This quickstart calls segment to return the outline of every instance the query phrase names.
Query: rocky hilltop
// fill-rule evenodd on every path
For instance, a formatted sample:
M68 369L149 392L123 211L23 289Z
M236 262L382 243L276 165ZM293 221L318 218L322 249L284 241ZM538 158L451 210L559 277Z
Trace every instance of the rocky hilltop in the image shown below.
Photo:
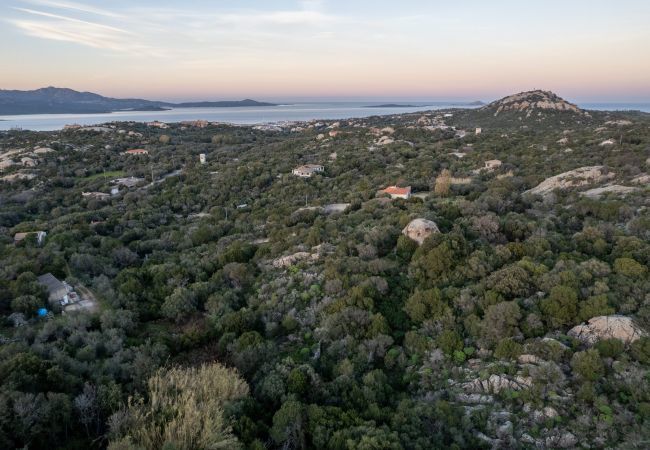
M580 108L576 105L565 100L551 91L533 90L510 95L478 108L455 112L452 120L447 123L460 128L479 128L492 129L497 128L508 129L524 127L534 127L538 130L543 129L551 130L557 127L577 126L592 122L598 117L602 118L603 114L596 111L587 111Z
M521 113L525 113L528 118L535 113L550 111L563 112L569 112L581 115L586 113L574 104L566 101L551 91L533 90L508 96L484 106L481 110L493 112L495 117L504 112L511 111Z

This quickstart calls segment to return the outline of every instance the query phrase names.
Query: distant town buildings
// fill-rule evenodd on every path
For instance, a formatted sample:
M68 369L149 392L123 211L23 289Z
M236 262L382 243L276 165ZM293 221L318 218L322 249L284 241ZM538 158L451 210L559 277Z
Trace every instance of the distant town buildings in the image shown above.
M390 186L378 192L385 194L389 194L392 199L400 198L405 199L409 199L411 195L411 187L409 186L403 188L395 186Z
M18 244L26 238L31 235L36 235L36 240L38 245L42 245L44 241L47 234L45 231L34 231L30 232L22 232L14 234L14 244Z
M163 122L155 121L151 122L147 122L146 125L149 127L153 127L161 129L165 129L169 128L169 125Z
M206 128L209 124L209 122L205 120L197 120L193 121L182 121L181 124L186 126L190 126L200 128Z
M306 164L308 165L303 165L293 169L292 174L299 177L308 178L312 176L313 174L320 173L324 172L324 166L315 164Z
M206 154L202 153L200 155L199 153L199 158L200 164L206 164Z

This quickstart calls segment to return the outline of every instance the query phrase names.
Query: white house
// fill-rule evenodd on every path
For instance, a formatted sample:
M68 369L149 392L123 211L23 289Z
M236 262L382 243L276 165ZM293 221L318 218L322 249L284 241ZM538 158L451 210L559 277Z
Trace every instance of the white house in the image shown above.
M200 164L205 164L206 162L206 154L202 153L200 155L199 153L199 158Z
M311 177L314 173L320 173L324 172L324 166L315 164L306 164L308 165L303 165L296 168L292 170L292 174L296 176L307 178Z

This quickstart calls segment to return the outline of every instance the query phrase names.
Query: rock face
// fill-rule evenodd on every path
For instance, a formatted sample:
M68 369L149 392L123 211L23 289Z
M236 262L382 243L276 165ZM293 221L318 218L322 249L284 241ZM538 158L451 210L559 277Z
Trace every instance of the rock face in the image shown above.
M615 174L607 172L604 166L586 166L562 173L546 179L534 188L524 192L525 193L535 194L544 196L549 194L556 189L564 189L577 187L605 180L612 178Z
M508 96L484 106L481 110L493 111L495 117L504 112L508 111L521 112L525 113L527 117L535 113L542 111L551 111L568 112L581 115L586 113L574 104L566 101L552 92L539 90L534 90L520 93Z
M600 316L590 319L586 325L579 325L571 329L568 333L568 335L576 338L587 344L591 345L602 339L616 338L625 343L632 343L647 334L637 326L634 323L630 317L613 315L611 316Z
M376 145L387 145L391 144L395 142L394 139L388 136L382 136L376 143Z
M291 255L280 257L272 261L273 267L278 268L285 268L293 265L300 261L309 259L314 260L318 259L319 255L306 252L298 252Z
M488 379L483 380L477 379L464 384L463 387L467 393L484 394L498 393L505 389L514 390L520 390L528 388L532 385L532 378L517 376L513 378L509 378L503 375L492 374Z
M585 197L597 199L603 195L609 193L620 195L624 195L640 190L639 188L619 185L610 185L591 189L581 193Z
M402 233L406 236L415 241L421 246L426 238L435 233L440 233L440 231L435 223L435 222L425 219L418 218L413 220L403 229Z

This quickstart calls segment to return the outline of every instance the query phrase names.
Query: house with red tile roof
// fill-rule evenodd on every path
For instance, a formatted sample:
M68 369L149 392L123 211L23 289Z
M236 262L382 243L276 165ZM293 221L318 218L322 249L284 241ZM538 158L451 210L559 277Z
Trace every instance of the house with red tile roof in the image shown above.
M409 186L403 188L395 186L390 186L378 192L382 193L387 194L393 199L400 198L405 199L409 199L411 195L411 187Z

